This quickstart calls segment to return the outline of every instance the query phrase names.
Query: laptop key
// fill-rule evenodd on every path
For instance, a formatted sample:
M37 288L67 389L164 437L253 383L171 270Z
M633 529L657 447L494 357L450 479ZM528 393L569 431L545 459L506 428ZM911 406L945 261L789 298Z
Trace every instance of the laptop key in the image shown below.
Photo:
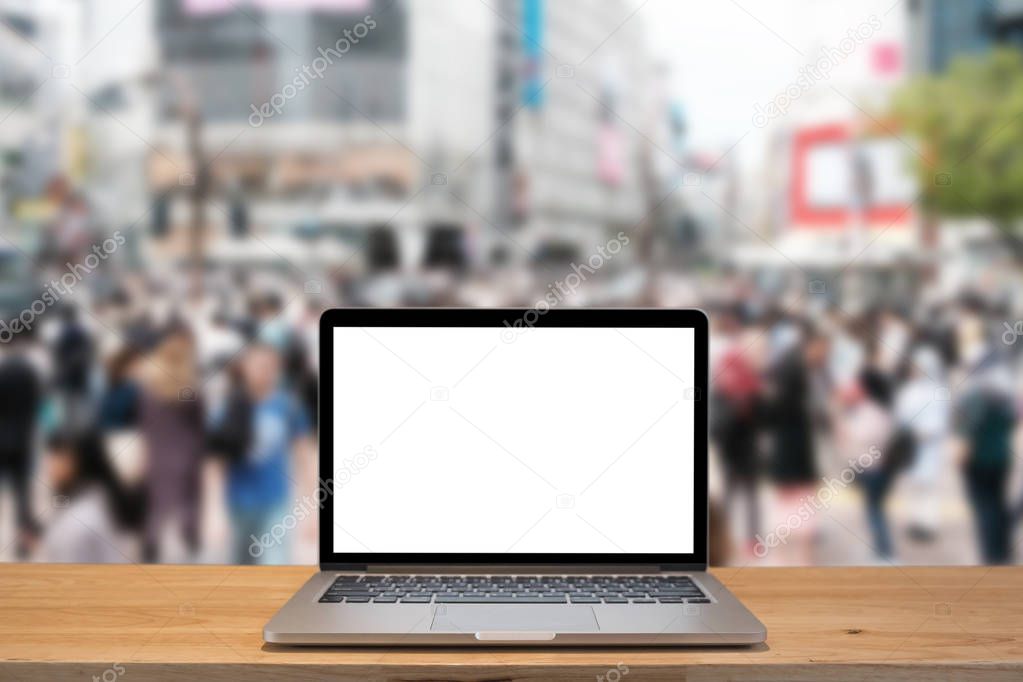
M397 598L393 596L379 596L373 599L373 603L395 603L397 600Z
M710 604L711 600L707 598L696 598L694 599L688 599L686 603L693 604Z
M368 597L354 597L350 596L345 598L345 603L365 603L369 602L370 598Z

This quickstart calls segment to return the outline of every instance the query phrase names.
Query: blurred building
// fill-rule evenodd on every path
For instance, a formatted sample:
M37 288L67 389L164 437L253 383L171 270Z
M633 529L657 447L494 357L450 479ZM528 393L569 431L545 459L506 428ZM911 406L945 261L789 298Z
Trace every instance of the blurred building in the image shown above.
M753 123L768 131L767 164L756 181L766 190L756 216L729 257L738 268L756 273L778 290L794 284L822 306L835 302L850 311L879 302L906 306L917 290L922 256L914 200L917 188L909 170L910 149L900 138L897 124L870 112L883 112L893 91L907 78L907 28L903 13L867 16L840 41L805 45L806 63L789 86L759 108ZM751 229L760 233L764 239L749 235Z
M1019 0L911 0L908 4L912 69L917 72L939 72L945 69L951 60L959 54L983 54L997 44L1011 44L1023 48L1023 3Z
M647 195L655 189L645 176L651 165L645 149L653 132L657 115L667 118L667 111L655 111L655 72L644 47L643 25L640 21L621 23L629 15L631 5L623 1L594 3L523 0L517 35L506 32L506 38L519 44L521 113L511 120L511 186L504 189L513 202L510 224L522 224L522 240L537 258L584 258L609 234L633 230L647 211Z
M4 124L0 129L0 146L2 150L4 163L23 163L31 160L23 157L23 151L28 144L36 127L32 110L36 104L35 96L47 76L45 60L33 47L31 41L39 39L42 29L40 17L27 7L19 8L0 4L0 109L3 113ZM19 173L19 181L25 177Z
M420 266L458 269L508 260L584 258L610 234L634 228L646 211L642 128L649 122L650 66L644 54L641 21L623 22L634 8L630 2L463 1L433 4L388 0L229 3L216 0L154 0L138 13L150 13L155 49L134 43L143 71L96 85L92 98L122 118L147 117L130 125L140 135L119 137L136 151L134 163L96 146L98 157L147 186L161 255L185 257L188 226L194 222L196 182L203 187L206 256L216 261L281 263L281 254L294 265L347 261L374 270ZM230 241L254 230L263 243Z
M0 214L17 219L5 226L5 236L22 250L33 253L39 237L31 228L49 217L53 208L45 196L49 181L57 175L74 169L76 145L79 139L73 126L62 125L75 121L80 110L71 103L65 79L69 76L66 60L69 50L76 49L74 25L79 18L76 8L65 8L53 0L0 0L0 150Z

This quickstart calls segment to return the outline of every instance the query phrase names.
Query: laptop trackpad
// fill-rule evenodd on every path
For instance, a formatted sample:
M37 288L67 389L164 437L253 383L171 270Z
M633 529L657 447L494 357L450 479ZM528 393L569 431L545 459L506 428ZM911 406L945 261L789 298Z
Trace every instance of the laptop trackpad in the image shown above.
M476 633L499 632L544 632L557 633L598 632L599 628L591 607L580 605L536 605L495 604L491 605L437 605L430 631L439 632Z

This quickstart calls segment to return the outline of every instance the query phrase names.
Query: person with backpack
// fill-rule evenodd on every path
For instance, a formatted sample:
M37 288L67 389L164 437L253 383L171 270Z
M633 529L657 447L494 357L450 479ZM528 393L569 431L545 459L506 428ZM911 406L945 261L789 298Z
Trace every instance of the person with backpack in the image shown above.
M956 405L954 414L955 450L964 480L977 531L982 559L987 564L1009 564L1012 560L1011 544L1012 526L1008 500L1008 490L1013 450L1012 441L1017 419L1013 398L1011 374L1006 364L989 351L973 365Z

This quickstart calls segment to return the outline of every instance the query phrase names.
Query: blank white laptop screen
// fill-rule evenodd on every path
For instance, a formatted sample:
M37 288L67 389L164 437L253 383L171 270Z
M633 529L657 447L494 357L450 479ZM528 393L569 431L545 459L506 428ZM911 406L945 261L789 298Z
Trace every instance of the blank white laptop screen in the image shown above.
M690 553L694 551L694 329L682 328L523 328L514 331L506 328L335 327L333 331L333 454L333 551L340 553Z

